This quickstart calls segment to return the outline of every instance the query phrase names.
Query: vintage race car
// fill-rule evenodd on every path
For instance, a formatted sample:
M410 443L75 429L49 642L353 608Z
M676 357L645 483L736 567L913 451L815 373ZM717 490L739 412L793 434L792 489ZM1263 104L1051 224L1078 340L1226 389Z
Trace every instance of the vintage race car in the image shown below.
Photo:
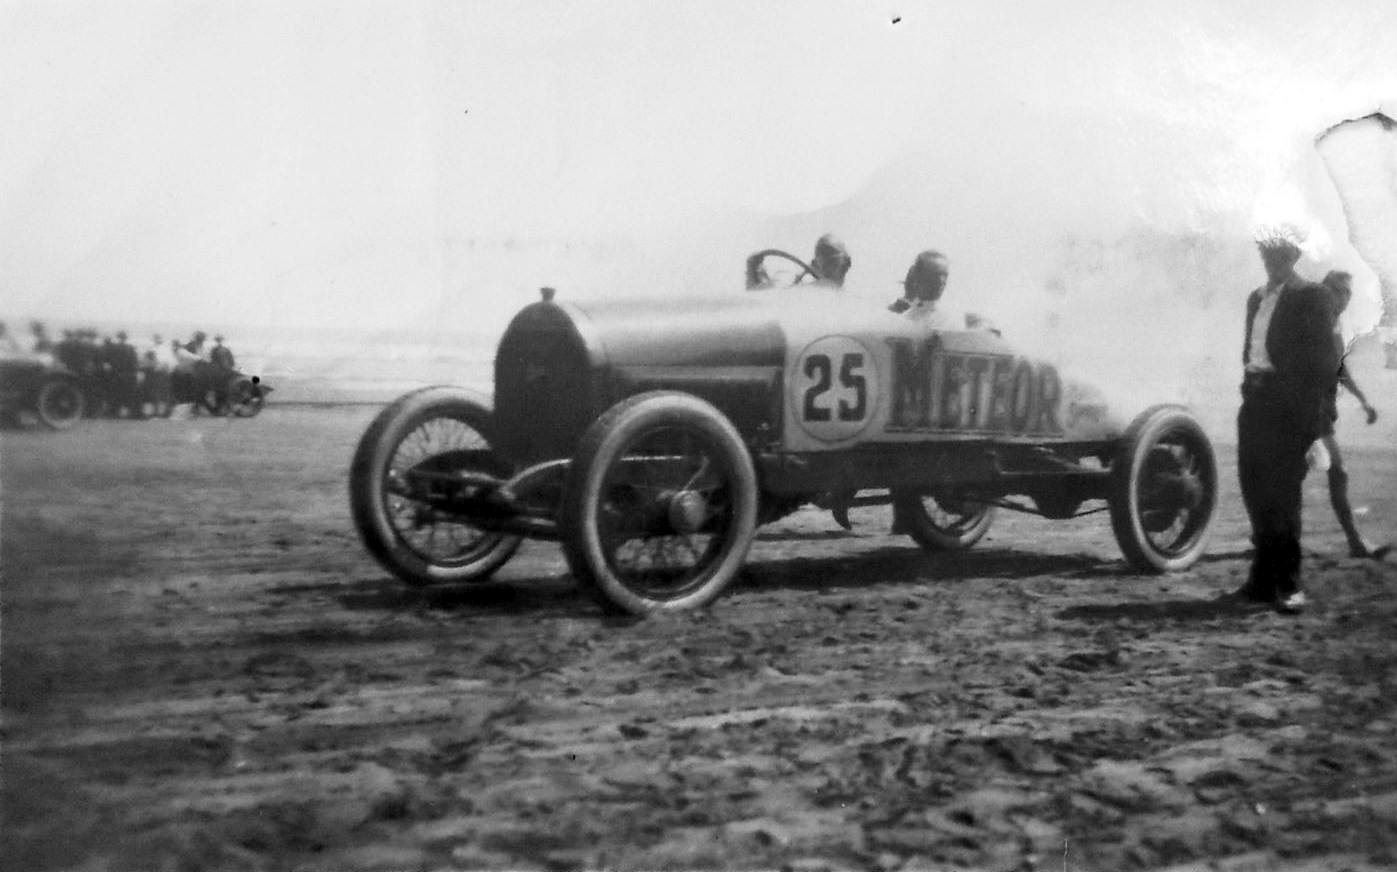
M699 606L719 595L741 568L757 528L812 502L835 507L892 503L896 529L931 551L968 548L984 535L998 506L1067 520L1093 501L1106 502L1116 540L1130 565L1147 573L1187 568L1202 554L1216 509L1218 472L1210 440L1190 412L1173 404L1147 408L1127 423L1117 419L1101 393L1045 362L1025 356L993 331L943 328L836 289L799 286L696 300L555 301L550 294L516 314L497 346L494 400L456 387L433 387L407 394L384 409L363 434L351 464L350 495L354 522L370 554L409 584L484 580L511 557L523 537L560 540L572 573L608 607L638 614Z

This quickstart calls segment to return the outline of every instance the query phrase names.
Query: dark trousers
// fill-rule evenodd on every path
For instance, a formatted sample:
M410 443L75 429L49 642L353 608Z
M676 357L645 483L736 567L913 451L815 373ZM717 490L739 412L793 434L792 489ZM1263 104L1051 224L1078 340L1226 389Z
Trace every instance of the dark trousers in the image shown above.
M1297 402L1269 383L1253 384L1250 378L1243 390L1243 400L1238 417L1238 467L1242 496L1252 527L1255 550L1248 583L1252 595L1262 598L1283 597L1299 589L1301 562L1302 487L1307 470L1307 451L1314 438L1312 423L1297 415Z
M119 413L124 410L130 417L138 419L144 417L143 407L141 402L139 374L135 371L117 373L119 392Z

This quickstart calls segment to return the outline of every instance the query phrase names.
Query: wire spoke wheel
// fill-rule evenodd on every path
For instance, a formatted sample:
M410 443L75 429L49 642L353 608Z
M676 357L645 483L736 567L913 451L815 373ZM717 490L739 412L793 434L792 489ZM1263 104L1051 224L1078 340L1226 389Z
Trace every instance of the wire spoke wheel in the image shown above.
M586 435L572 464L564 507L564 547L574 574L590 588L606 606L638 614L693 607L712 601L736 574L750 546L756 520L756 484L749 453L731 424L712 406L687 394L657 391L623 401L595 422Z
M925 549L934 551L961 550L970 548L985 535L992 523L995 513L995 507L945 494L935 495L914 491L894 490L893 501L896 529L906 533Z
M718 554L736 515L731 496L731 472L724 469L719 449L701 434L684 427L664 427L643 434L610 469L602 485L603 500L596 523L609 568L634 588L652 597L670 599L684 595L703 582L703 576Z
M465 421L440 417L423 420L399 443L389 462L387 477L389 484L384 493L384 506L397 534L406 545L425 560L438 565L449 566L469 561L482 544L493 536L461 519L433 508L426 499L432 495L431 487L415 487L407 485L420 466L429 463L431 459L449 452L488 450L488 444L482 435Z
M40 385L35 402L35 410L40 422L51 429L62 430L70 427L83 417L85 399L82 391L77 384L65 378L50 378Z
M359 532L367 548L384 566L413 584L481 580L507 561L519 544L518 536L480 529L466 517L442 508L444 501L460 490L460 472L484 473L503 478L510 470L492 451L488 435L490 416L488 404L467 392L451 388L430 388L404 397L379 414L362 438L351 469L351 506Z

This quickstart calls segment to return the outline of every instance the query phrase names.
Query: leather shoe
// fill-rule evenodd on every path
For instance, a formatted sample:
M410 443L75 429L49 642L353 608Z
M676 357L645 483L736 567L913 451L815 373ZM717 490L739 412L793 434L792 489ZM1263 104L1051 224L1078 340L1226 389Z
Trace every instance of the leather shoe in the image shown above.
M1216 603L1221 607L1233 610L1244 611L1266 608L1275 602L1274 596L1263 596L1248 586L1244 585L1236 590L1224 593L1217 598Z
M1298 614L1302 612L1308 604L1306 594L1302 591L1296 591L1286 596L1280 597L1276 600L1276 610L1282 614Z

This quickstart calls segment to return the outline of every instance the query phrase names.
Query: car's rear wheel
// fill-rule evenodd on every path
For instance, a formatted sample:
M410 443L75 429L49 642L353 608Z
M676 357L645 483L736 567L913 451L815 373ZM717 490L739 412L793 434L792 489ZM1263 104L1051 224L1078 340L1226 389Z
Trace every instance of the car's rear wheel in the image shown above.
M995 507L947 495L935 495L909 490L893 490L894 529L907 534L923 548L932 551L964 550L971 547L985 535L994 520Z
M382 565L407 582L416 585L484 580L505 563L519 547L521 536L479 529L468 519L438 508L441 494L460 485L452 477L461 472L476 472L505 478L510 470L491 448L491 407L488 400L472 392L452 387L433 387L407 394L383 410L363 433L352 461L349 486L352 517L366 548Z
M62 430L70 428L83 417L85 401L83 392L78 385L68 378L49 378L40 385L36 398L35 411L40 422L51 429Z
M734 426L712 405L689 394L662 391L638 395L617 404L589 427L571 464L562 511L563 547L573 574L608 608L640 615L698 607L715 599L737 574L750 548L757 520L758 487L751 457Z
M1157 406L1142 413L1133 421L1122 438L1110 474L1108 501L1114 535L1127 561L1138 570L1157 573L1189 568L1203 553L1216 511L1218 478L1216 460L1210 441L1192 414L1177 406Z

